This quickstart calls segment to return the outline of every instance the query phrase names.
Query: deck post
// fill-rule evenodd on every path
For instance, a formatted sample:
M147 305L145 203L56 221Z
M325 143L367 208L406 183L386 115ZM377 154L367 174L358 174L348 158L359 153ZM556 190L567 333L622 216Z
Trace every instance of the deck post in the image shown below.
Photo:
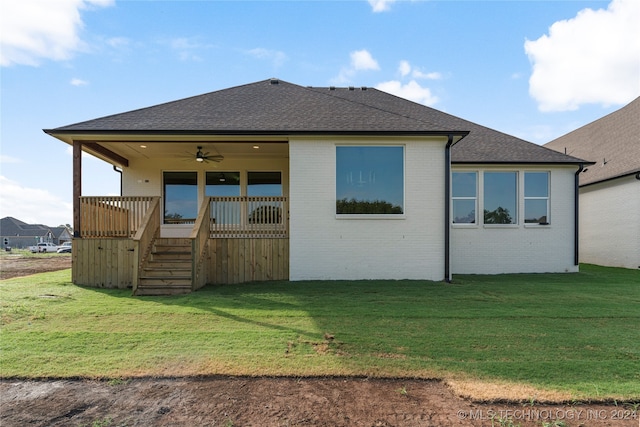
M82 142L75 140L73 142L73 226L74 228L73 235L75 239L81 237L80 230L81 232L81 223L80 200L82 193L81 185L82 169Z

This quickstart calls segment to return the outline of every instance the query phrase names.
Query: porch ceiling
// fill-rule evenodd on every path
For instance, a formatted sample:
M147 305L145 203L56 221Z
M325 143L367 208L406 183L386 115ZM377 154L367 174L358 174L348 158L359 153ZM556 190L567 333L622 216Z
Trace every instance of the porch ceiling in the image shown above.
M168 141L142 140L132 141L95 141L94 143L130 161L135 159L146 160L166 158L180 158L184 159L195 158L198 147L202 147L202 152L212 155L221 155L227 158L262 158L266 157L277 158L287 158L289 154L288 143L284 141L263 140L247 141L210 141L202 140ZM101 153L93 151L90 146L83 146L83 150L99 158L112 164L117 163Z

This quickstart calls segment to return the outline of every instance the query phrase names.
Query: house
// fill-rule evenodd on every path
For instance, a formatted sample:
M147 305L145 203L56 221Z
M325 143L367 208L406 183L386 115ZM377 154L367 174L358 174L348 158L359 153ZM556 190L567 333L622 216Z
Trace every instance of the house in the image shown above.
M12 217L5 217L0 220L0 235L3 243L6 238L9 247L19 249L23 249L41 242L51 242L58 245L66 241L71 241L73 236L67 227L51 227L41 224L29 224Z
M580 262L635 269L640 268L640 96L624 107L546 144L547 148L597 162L580 173Z
M275 78L44 131L73 147L74 213L73 282L104 287L132 287L136 294L188 292L209 283L234 283L256 280L373 279L405 279L450 280L452 273L577 272L577 175L585 161L519 139L372 88L302 87ZM81 184L83 150L121 169L122 197L82 197Z

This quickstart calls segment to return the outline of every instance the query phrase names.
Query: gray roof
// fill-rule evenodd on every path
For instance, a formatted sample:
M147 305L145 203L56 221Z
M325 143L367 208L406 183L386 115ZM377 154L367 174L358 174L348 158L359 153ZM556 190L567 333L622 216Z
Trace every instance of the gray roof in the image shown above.
M464 138L452 148L452 162L457 163L548 163L575 164L583 161L442 112L372 88L305 87L274 79L270 79L137 110L100 118L44 131L54 136L65 134L101 135L112 134L152 135L156 134L231 135L293 135L310 134L413 135L453 135Z
M580 185L586 185L640 172L640 96L622 108L554 140L546 144L545 147L592 161L597 163L580 174Z
M29 224L12 217L5 217L0 220L0 236L18 236L41 237L45 237L49 232L53 233L50 227L40 224Z

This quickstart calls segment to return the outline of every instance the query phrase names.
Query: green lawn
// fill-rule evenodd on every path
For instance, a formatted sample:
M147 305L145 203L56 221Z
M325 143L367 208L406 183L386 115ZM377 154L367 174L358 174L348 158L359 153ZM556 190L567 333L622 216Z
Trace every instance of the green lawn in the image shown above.
M84 288L70 284L70 270L0 281L0 303L2 319L0 369L3 377L107 377L226 374L249 375L352 375L450 378L527 384L536 388L566 392L580 399L640 399L640 271L583 265L579 274L454 276L454 284L421 281L277 282L209 287L184 297L132 297L129 291Z

